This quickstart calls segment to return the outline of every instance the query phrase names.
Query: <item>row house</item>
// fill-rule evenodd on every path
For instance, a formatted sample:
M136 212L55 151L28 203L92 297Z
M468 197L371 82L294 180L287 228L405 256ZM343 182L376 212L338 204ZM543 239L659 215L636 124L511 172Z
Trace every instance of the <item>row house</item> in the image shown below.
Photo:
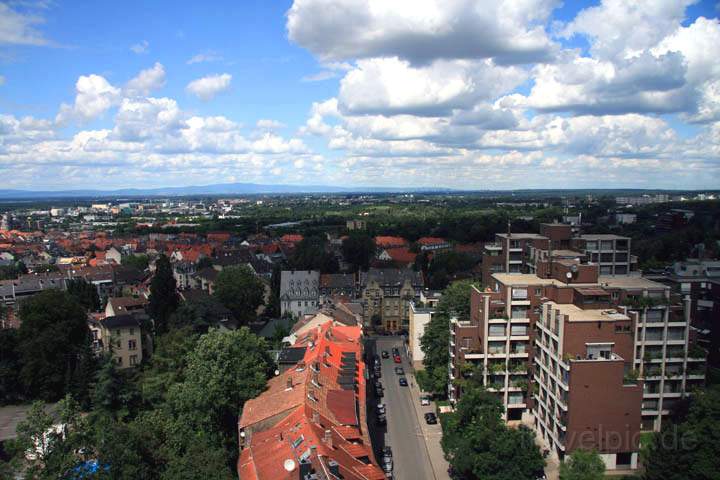
M360 272L360 283L365 325L370 325L374 323L386 331L397 332L402 330L409 331L410 303L419 298L424 285L422 274L410 269L371 268L366 272Z

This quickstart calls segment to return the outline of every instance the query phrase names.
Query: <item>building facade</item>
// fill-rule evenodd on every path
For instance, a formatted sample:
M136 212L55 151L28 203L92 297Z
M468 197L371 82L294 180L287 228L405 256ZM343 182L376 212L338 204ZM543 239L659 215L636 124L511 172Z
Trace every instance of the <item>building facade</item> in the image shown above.
M405 331L409 330L409 310L410 302L419 298L423 285L422 273L408 269L388 269L372 268L367 272L360 272L360 282L365 324L391 332Z
M302 318L304 315L317 313L320 302L320 273L316 271L283 270L281 274L280 297L281 311L281 315L290 314L297 318Z

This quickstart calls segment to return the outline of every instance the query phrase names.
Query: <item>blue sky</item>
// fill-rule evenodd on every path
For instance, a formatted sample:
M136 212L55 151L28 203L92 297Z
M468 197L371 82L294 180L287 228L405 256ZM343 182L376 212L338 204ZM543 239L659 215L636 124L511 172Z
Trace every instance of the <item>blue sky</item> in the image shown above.
M471 0L423 0L386 3L374 0L297 0L194 3L186 2L108 2L0 1L0 104L0 188L63 189L69 186L104 188L222 183L232 181L304 184L434 186L469 188L623 187L712 188L720 184L720 69L706 51L720 51L717 1L666 0L571 2L536 0L481 9Z

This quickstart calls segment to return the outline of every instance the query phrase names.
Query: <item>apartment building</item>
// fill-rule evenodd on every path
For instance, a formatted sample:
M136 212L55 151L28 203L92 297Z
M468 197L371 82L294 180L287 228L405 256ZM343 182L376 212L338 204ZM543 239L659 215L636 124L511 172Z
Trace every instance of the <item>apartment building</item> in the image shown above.
M148 348L148 342L144 342L142 326L142 318L148 315L136 314L122 314L89 321L89 327L93 336L93 345L96 351L110 353L118 368L124 369L133 367L141 364L144 357L144 348Z
M360 277L365 324L369 325L374 321L379 321L379 326L386 331L395 332L402 330L409 330L409 308L410 302L419 298L424 284L421 273L408 269L390 269L372 268L367 272L361 272Z
M289 270L291 271L281 271L280 299L282 315L291 314L297 318L301 318L307 314L313 314L318 311L320 302L320 273L317 271L307 271Z
M492 283L483 289L473 288L471 295L471 314L468 320L452 319L450 329L450 366L448 392L452 402L462 396L462 377L481 374L484 387L498 395L504 407L506 420L533 424L560 457L581 446L575 438L589 425L615 432L624 424L630 439L639 430L658 430L676 402L704 382L705 351L692 346L690 332L689 301L671 295L669 287L636 275L599 275L600 265L581 258L558 258L551 256L536 261L538 274L494 273ZM637 443L628 440L613 448L603 444L608 438L596 436L586 440L601 452L608 468L634 467L637 461ZM602 405L588 404L586 393L592 391L613 392Z
M361 327L340 325L330 319L303 333L293 345L293 358L298 359L295 364L269 380L267 389L259 396L246 402L238 423L240 450L237 468L239 478L246 480L299 480L322 479L379 480L387 478L375 459L367 425L366 380Z
M588 261L595 264L599 264L599 271L600 275L625 275L630 273L634 268L633 264L637 264L637 258L630 255L631 247L631 238L611 234L596 234L588 235L581 235L572 239L573 246L578 250L582 252L588 257Z

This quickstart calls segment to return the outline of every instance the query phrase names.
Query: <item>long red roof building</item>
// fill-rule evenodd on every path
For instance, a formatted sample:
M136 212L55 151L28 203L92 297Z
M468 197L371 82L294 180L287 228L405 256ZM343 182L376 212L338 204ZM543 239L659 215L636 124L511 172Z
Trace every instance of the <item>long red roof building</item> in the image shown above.
M363 362L362 331L360 326L347 326L329 321L306 333L293 346L306 348L303 358L296 365L270 380L266 391L256 398L246 402L239 423L241 453L238 462L238 472L240 480L303 480L307 475L315 473L320 478L343 478L349 480L380 480L385 478L382 470L375 461L368 433L366 416L365 367Z

